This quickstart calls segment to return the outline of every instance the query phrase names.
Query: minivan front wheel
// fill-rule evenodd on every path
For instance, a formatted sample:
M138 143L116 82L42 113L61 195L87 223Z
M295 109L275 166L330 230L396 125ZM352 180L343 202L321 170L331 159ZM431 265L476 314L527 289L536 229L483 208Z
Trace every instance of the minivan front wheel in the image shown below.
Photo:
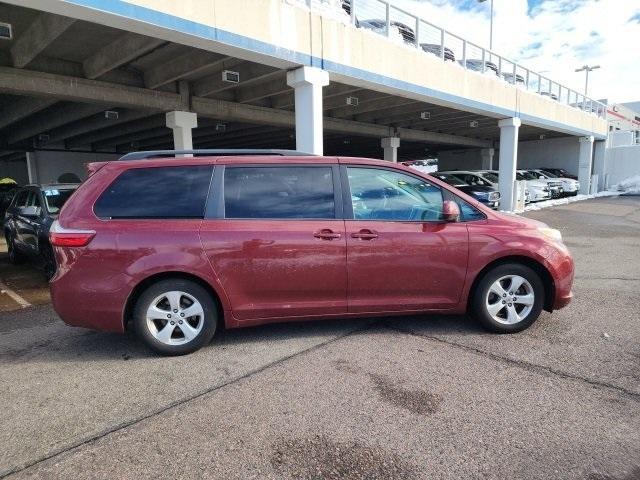
M133 313L133 321L136 334L150 347L157 352L166 355L181 355L193 352L209 343L217 328L218 316L214 301L210 293L201 286L194 282L182 279L168 279L157 282L145 290L136 301Z
M538 274L529 267L519 264L505 264L492 269L481 279L474 293L472 305L474 314L483 326L488 330L499 333L514 333L526 329L536 321L542 310L544 302L544 287Z

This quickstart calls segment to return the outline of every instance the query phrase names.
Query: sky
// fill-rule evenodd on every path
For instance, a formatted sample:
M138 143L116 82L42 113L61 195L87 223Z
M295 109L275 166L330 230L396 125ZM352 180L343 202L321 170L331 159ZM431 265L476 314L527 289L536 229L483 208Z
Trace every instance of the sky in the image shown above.
M640 0L494 0L494 51L548 77L580 92L584 92L585 72L576 73L575 69L587 64L602 66L599 70L591 72L589 80L589 96L598 99L607 99L612 103L640 101ZM489 46L490 0L480 3L476 0L392 0L393 4L482 46Z

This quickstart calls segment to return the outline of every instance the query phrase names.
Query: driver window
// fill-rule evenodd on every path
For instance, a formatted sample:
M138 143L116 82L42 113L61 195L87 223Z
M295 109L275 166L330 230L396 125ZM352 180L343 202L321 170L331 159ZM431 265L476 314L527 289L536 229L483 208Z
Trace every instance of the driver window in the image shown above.
M354 220L416 221L440 221L442 214L443 199L441 189L419 178L385 169L349 167L347 169L352 201Z

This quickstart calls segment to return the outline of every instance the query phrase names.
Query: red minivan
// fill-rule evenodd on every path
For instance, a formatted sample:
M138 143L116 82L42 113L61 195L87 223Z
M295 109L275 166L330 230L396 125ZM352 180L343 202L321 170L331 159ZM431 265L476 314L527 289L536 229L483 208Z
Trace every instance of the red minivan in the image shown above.
M221 326L231 328L286 321L399 315L434 312L458 314L469 312L491 331L504 333L517 332L529 327L544 309L551 312L570 303L574 263L558 232L537 221L494 211L443 182L408 167L379 160L295 155L279 152L252 155L206 152L204 156L163 158L154 153L129 155L120 160L89 165L91 175L65 205L49 234L59 268L51 282L53 305L64 321L71 325L118 332L133 329L148 346L163 354L186 354L206 345Z

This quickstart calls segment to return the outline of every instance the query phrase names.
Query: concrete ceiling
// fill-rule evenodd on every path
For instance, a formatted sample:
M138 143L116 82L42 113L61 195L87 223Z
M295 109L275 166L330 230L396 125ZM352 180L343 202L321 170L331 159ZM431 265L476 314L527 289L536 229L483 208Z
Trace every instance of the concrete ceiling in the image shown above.
M196 111L200 125L194 132L194 147L239 147L294 148L293 91L286 83L286 72L272 67L81 21L0 3L0 21L12 23L15 39L0 44L0 159L18 158L20 152L34 148L71 149L83 151L114 152L171 147L171 131L164 126L164 112L177 109ZM500 137L496 119L334 82L324 89L325 137L325 154L381 156L380 138L396 134L402 139L399 154L401 158L423 157L444 149L492 147ZM564 135L524 125L519 132L522 140ZM222 82L222 70L232 70L240 73L240 84ZM105 110L118 111L118 118L106 118ZM357 106L347 105L347 97L357 97ZM428 119L421 118L427 111Z

